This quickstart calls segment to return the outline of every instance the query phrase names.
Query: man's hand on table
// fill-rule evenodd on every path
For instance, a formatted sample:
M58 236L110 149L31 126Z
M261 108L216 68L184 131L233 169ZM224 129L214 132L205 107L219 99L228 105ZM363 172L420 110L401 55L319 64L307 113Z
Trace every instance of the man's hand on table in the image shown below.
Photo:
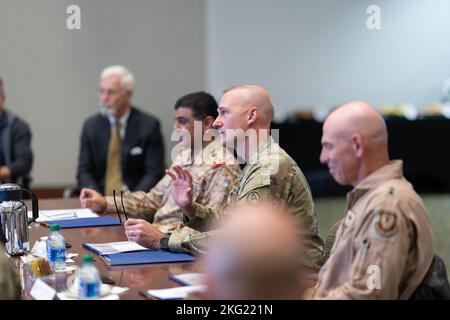
M125 233L129 241L133 241L144 247L152 249L160 249L160 240L165 235L150 223L144 220L138 219L128 219L125 224Z
M93 189L83 188L80 193L80 201L82 208L88 208L95 212L105 212L106 208L106 199L101 194L94 190Z

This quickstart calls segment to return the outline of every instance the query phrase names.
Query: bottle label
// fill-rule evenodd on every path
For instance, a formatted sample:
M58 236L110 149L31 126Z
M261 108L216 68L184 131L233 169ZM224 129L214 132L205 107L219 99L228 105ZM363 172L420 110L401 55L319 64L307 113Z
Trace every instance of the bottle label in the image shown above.
M99 287L97 283L89 283L81 282L80 285L80 297L83 298L92 298L99 297Z
M49 257L50 262L65 262L66 259L65 248L50 248L49 253L50 253Z

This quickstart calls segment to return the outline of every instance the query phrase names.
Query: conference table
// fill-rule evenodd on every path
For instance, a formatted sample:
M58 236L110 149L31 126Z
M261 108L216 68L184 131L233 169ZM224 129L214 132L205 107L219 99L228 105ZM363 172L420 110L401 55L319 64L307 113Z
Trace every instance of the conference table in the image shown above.
M101 243L121 241L127 241L123 226L109 226L105 227L94 227L63 229L61 231L64 238L72 247L67 249L67 253L76 253L79 255L73 259L76 265L81 267L82 263L82 258L84 254L90 254L94 256L95 260L95 264L102 276L114 281L114 286L127 287L130 289L119 296L121 300L137 300L146 299L142 293L151 289L161 289L181 286L174 281L169 279L169 275L191 272L195 272L196 264L191 262L186 263L147 264L128 266L118 266L110 267L97 255L82 246L83 243ZM70 199L45 199L39 201L39 210L68 209L79 208L80 204L78 198ZM44 236L48 236L49 232L49 228L38 223L32 223L30 226L30 243L32 247L38 239ZM32 299L30 292L30 286L23 289L23 299ZM14 257L14 262L19 271L20 269L20 257ZM31 204L27 202L27 208L31 209ZM125 221L123 215L121 220ZM71 276L68 272L66 276ZM117 217L117 213L113 215Z

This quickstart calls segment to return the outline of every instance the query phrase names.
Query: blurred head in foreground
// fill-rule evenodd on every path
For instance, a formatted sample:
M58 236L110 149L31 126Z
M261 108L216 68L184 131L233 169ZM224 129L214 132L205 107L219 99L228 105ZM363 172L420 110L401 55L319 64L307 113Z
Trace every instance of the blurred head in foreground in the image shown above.
M207 277L208 289L206 293L208 299L235 299L239 300L262 299L299 299L302 293L301 268L302 246L300 238L301 232L301 227L297 219L290 214L288 210L270 203L264 202L256 204L239 204L230 209L228 217L224 221L221 226L222 233L211 241L208 253L205 257L204 266Z

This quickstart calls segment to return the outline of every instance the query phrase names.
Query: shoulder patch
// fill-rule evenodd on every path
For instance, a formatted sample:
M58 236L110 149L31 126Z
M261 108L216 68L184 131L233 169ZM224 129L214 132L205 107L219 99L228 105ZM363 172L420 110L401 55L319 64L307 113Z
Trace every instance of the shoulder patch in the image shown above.
M238 198L242 198L245 197L257 189L263 187L270 186L271 182L270 180L270 176L264 174L260 174L258 175L254 174L251 178L246 181L241 181L241 183L238 194Z
M252 191L247 194L247 199L248 203L253 204L259 202L261 200L261 196L259 192L257 191Z
M398 225L397 217L394 213L386 211L382 211L378 213L377 212L377 217L375 218L375 222L374 227L376 234L380 236L385 238L389 238L393 236L398 232L398 228L397 223Z

